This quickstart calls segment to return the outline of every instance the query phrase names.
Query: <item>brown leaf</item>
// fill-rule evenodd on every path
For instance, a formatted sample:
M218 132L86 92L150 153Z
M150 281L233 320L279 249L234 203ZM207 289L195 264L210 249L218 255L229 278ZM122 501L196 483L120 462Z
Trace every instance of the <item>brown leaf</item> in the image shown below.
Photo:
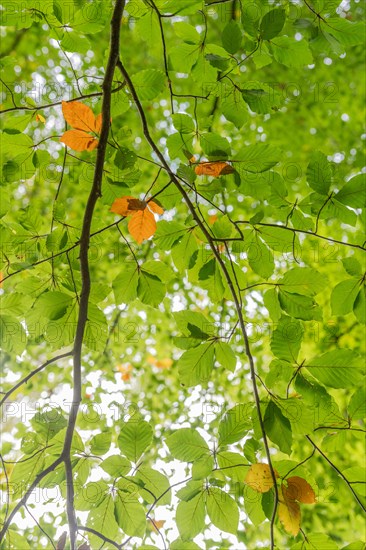
M146 208L144 210L140 210L134 213L128 225L128 229L132 237L140 244L145 240L151 237L155 233L156 229L156 223L154 215L151 211Z
M67 532L63 532L58 541L56 545L56 550L64 550L66 542L67 536Z
M220 161L216 161L214 162L203 162L199 164L195 167L195 173L198 175L206 175L216 177L233 173L235 170L231 165L226 162Z
M306 480L298 476L294 476L287 479L287 488L283 486L283 491L288 499L298 501L303 503L312 504L316 503L316 498L314 490Z
M278 507L278 516L286 532L296 537L300 529L301 521L301 513L299 504L295 501L287 498L282 486L279 490L279 497L280 499Z
M93 151L98 145L98 140L92 136L80 130L69 130L64 133L60 139L60 141L72 149L79 152L84 151Z
M82 543L78 548L78 550L91 550L91 549L90 545L86 542Z
M265 464L258 463L251 466L246 476L245 481L252 489L260 493L264 493L269 491L273 486L273 481L269 465ZM275 470L276 477L279 476Z

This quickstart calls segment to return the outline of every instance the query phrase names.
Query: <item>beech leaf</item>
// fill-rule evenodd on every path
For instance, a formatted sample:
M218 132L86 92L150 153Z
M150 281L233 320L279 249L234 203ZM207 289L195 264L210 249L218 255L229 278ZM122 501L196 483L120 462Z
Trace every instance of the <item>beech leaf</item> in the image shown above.
M263 464L258 463L251 466L247 474L244 482L254 490L260 493L265 493L269 491L273 486L273 480L271 475L271 471L269 465ZM276 477L279 476L275 470Z
M233 173L235 170L231 165L226 162L216 161L218 162L203 162L198 164L195 168L195 173L198 175L206 175L216 177Z

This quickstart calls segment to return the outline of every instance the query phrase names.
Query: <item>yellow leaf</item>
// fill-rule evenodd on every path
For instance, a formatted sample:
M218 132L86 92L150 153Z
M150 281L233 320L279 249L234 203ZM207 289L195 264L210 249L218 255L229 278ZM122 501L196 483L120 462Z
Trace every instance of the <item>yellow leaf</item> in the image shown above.
M99 141L89 134L83 131L79 130L69 130L64 133L60 139L60 141L72 149L79 152L84 151L93 151L98 145Z
M296 500L303 503L312 504L316 503L316 498L314 490L306 480L298 476L294 476L287 479L287 488L283 487L283 491L286 495L289 500Z
M280 487L279 492L279 497L280 501L278 507L278 516L286 532L296 537L300 529L301 521L301 513L299 504L295 501L287 498L285 493Z
M264 493L269 491L273 486L273 481L269 465L265 464L258 463L251 466L246 476L245 481L252 489L260 493ZM276 470L275 472L276 477L278 477Z
M129 232L134 239L140 244L145 240L151 237L155 233L156 229L156 223L154 215L151 211L146 208L146 209L135 212L132 217L128 225Z
M41 123L45 124L46 120L44 116L40 114L37 113L35 118L37 122L43 122Z
M198 175L206 175L216 177L233 173L235 170L231 165L226 162L220 161L214 162L203 162L199 164L195 167L195 173Z

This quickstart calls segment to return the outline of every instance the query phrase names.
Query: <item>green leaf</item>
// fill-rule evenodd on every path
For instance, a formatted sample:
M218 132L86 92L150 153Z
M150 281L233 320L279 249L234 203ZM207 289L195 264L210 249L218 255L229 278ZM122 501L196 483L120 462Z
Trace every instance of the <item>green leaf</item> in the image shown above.
M335 286L332 291L331 296L331 306L333 315L345 315L352 311L354 303L360 289L359 278L353 278L342 281Z
M291 454L292 440L292 433L290 421L285 417L278 406L271 400L266 409L264 417L264 424L265 430L269 438L276 444L277 444L281 451L289 455Z
M366 417L366 391L365 387L361 386L362 387L358 388L351 398L348 407L348 411L349 417L353 420L357 420L362 419Z
M148 422L144 421L134 420L133 418L122 426L122 428L118 438L118 445L122 453L130 460L136 463L141 456L151 444L153 433L151 426Z
M112 455L107 458L102 462L100 464L101 468L110 475L115 478L128 474L131 468L130 462L124 457L120 455Z
M244 249L247 255L248 262L253 271L263 278L268 279L273 274L275 266L274 261L273 254L259 236L257 232L246 230L244 233Z
M200 548L195 542L191 541L184 541L180 538L173 541L170 545L170 550L200 550L201 546Z
M313 296L324 290L327 285L327 279L325 275L311 268L292 268L286 272L283 278L278 281L279 285L283 286L286 292L299 294L303 294L309 296Z
M172 115L173 124L177 131L181 134L189 134L194 132L195 130L195 125L193 120L189 115L180 113L177 113Z
M214 467L214 461L213 456L204 455L192 464L192 479L197 480L204 479L210 475Z
M27 338L26 333L23 327L19 321L15 317L8 315L0 315L0 348L5 351L12 353L21 354L25 347L27 342Z
M284 25L286 18L286 13L284 9L273 9L265 14L262 19L260 25L260 33L262 40L270 40L278 35L281 31Z
M201 435L194 429L188 428L182 428L169 435L165 441L173 457L179 460L187 462L193 462L199 459L204 455L209 455L209 450L208 445Z
M261 82L246 82L241 90L243 99L254 113L263 114L278 110L282 102L282 98L274 86L271 86Z
M238 161L239 169L253 173L260 173L269 170L279 162L281 155L279 150L266 144L256 144L244 147L239 151L235 157L235 160Z
M182 385L189 387L200 384L204 384L208 382L214 363L214 347L213 342L207 342L185 352L183 354L178 361L177 365L178 369L179 379Z
M171 501L171 491L169 490L170 484L168 478L160 472L146 466L141 466L136 473L136 477L140 483L139 491L144 500L150 504L154 503L154 500L160 497L158 501L159 506L170 505ZM166 493L162 497L163 493Z
M238 441L242 439L251 427L251 419L248 415L248 408L246 405L238 404L226 412L219 425L219 446L224 446Z
M228 451L219 451L217 454L217 459L219 467L222 469L221 471L225 476L230 478L234 481L243 483L250 466L242 455L240 454Z
M145 510L138 500L132 494L119 490L116 497L115 504L115 516L119 527L120 527L127 536L143 538L146 530L146 521Z
M312 154L311 160L307 168L307 181L310 187L318 193L322 195L327 195L331 184L333 179L332 167L325 155L321 152L316 152Z
M235 54L239 49L241 45L242 39L242 34L239 26L237 22L232 19L224 28L222 34L222 44L226 51L231 54Z
M178 270L181 272L189 268L191 260L193 255L197 252L198 248L197 240L193 232L190 231L184 235L179 243L175 244L171 252L174 263Z
M361 323L366 324L366 286L364 285L363 285L360 290L355 300L353 308L353 311L356 317L359 321Z
M207 507L207 511L210 519L215 526L221 530L235 535L238 529L239 515L238 505L233 498L223 491L215 487L210 487L207 491L207 499L206 503Z
M43 317L52 320L56 320L61 318L65 314L68 307L74 299L72 297L64 293L57 291L50 291L42 294L37 300L34 305Z
M126 147L119 146L114 161L115 165L122 170L126 170L134 167L137 160L136 154L131 150Z
M154 307L158 307L162 301L165 296L166 292L165 286L157 276L148 272L141 268L140 273L137 291L138 298L145 304L150 305Z
M187 43L190 44L199 44L201 40L200 35L194 26L190 25L182 20L178 22L174 23L174 29L175 33Z
M292 363L296 362L299 353L304 332L303 326L300 321L284 316L280 320L276 329L274 330L271 341L271 349L274 355L279 358Z
M361 265L357 259L353 256L345 258L342 259L342 263L344 268L350 276L356 277L358 276L362 277L362 269Z
M312 54L309 48L308 43L305 39L297 41L287 36L277 36L273 42L272 41L270 47L273 53L274 58L280 63L290 68L301 67L312 63L313 59Z
M329 550L338 550L339 548L336 542L324 533L313 533L306 537L306 542L305 540L297 543L291 546L291 550L312 550L316 549Z
M366 208L366 174L364 173L356 176L350 179L341 189L335 196L338 201L347 206L354 208Z
M298 238L290 231L284 227L278 226L260 226L258 229L261 237L271 249L282 253L282 255L296 252L299 248Z
M200 135L200 144L203 151L211 161L218 160L225 160L230 154L231 149L229 143L227 139L217 134L213 133L206 133Z
M305 366L313 376L325 385L334 388L344 388L357 386L361 384L364 375L365 367L361 357L351 350L345 349L332 350L310 360Z
M185 540L193 538L202 531L203 531L205 522L205 508L202 492L188 501L180 501L176 510L176 521L179 532L182 539Z
M244 450L244 454L248 461L252 463L256 463L257 459L256 454L259 448L259 444L257 440L250 438L245 442L243 450Z
M95 435L91 440L90 443L90 449L92 454L99 456L106 454L110 448L112 436L111 432L106 432Z
M271 318L273 322L278 322L281 316L281 308L278 297L278 293L275 288L271 288L264 293L263 298L264 304L268 311Z
M252 37L256 37L258 33L259 27L259 22L261 17L262 9L262 5L260 4L260 0L254 0L253 2L247 3L242 4L241 11L241 19L244 30L246 32Z
M180 241L187 231L187 228L183 225L174 221L168 222L162 219L157 226L156 232L154 236L154 241L157 246L162 250L171 250L174 244Z
M305 320L309 320L313 319L322 320L322 311L316 302L310 297L294 293L291 293L281 289L278 296L281 308L292 317Z
M221 366L227 369L232 372L236 372L235 371L237 360L236 356L229 344L220 340L215 343L215 359L219 362Z
M165 85L165 78L164 73L158 70L152 69L147 69L139 72L132 76L132 81L137 92L139 99L142 101L155 99L163 90Z

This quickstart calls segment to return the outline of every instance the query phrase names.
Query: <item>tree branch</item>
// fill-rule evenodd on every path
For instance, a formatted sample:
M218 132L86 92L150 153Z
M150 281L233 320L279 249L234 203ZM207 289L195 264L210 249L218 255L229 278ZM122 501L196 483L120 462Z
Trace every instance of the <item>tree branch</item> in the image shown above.
M79 307L79 312L74 343L73 354L74 359L73 364L73 397L63 450L61 455L65 465L67 488L67 512L70 534L70 544L71 550L76 550L77 524L74 505L74 489L71 456L71 446L81 399L81 392L82 388L81 375L82 348L88 317L88 307L91 283L89 260L90 231L94 210L98 199L101 195L101 190L105 157L110 128L112 87L114 74L119 54L120 36L120 30L123 12L125 5L125 0L116 0L113 15L111 21L110 48L109 55L102 87L103 91L102 114L102 125L92 186L85 209L80 240L80 265L82 284Z
M308 440L319 453L328 463L337 473L346 483L353 494L356 500L364 512L365 510L366 512L366 508L353 488L351 484L351 483L338 468L324 453L307 434L306 437Z
M26 383L34 376L51 364L61 359L72 356L72 351L62 354L58 355L47 361L32 371L25 377L18 382L7 392L4 395L0 401L0 408L11 394L15 391L21 386Z
M250 348L249 340L239 298L235 290L234 286L227 268L221 257L209 232L197 213L195 207L186 191L172 170L152 138L149 129L145 113L134 86L129 75L120 58L117 65L126 82L139 113L143 129L144 136L157 156L169 175L172 181L181 194L191 213L197 224L205 236L210 247L221 269L232 295L234 301L245 346L245 351L248 358L255 401L263 440L267 458L275 490L275 499L270 529L271 533L271 549L275 547L274 538L274 523L277 511L278 497L278 492L275 472L272 463L262 415L260 407L260 399L256 379L254 360Z

